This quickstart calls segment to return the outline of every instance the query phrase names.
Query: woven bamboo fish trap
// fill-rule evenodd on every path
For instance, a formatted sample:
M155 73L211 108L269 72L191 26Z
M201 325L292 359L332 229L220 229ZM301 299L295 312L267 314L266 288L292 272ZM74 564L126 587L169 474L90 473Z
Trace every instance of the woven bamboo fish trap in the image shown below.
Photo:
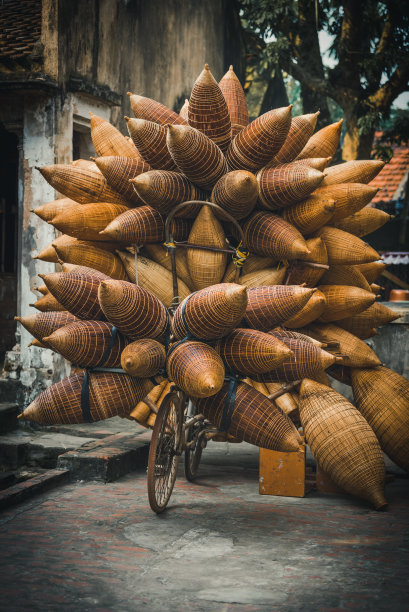
M244 224L244 241L249 250L257 255L274 257L277 260L286 259L290 260L304 257L309 254L309 250L303 237L290 223L272 213L266 212L257 212Z
M325 348L327 345L327 343L323 343L303 333L297 331L285 329L278 327L268 332L268 333L277 337L289 338L296 339L311 343L319 348Z
M104 320L104 315L98 301L98 289L101 279L89 274L81 274L74 272L69 273L53 273L45 275L39 275L44 281L50 292L64 308L80 319L85 320Z
M144 250L150 259L161 265L169 271L172 269L171 259L167 250L165 247L159 244L146 244ZM186 250L182 249L175 249L176 269L178 278L183 281L188 288L192 291L194 291L193 285L187 265L186 254ZM234 274L231 279L234 280ZM232 282L230 281L222 281L225 282Z
M366 279L356 266L344 265L332 265L329 270L325 271L321 278L321 284L326 285L346 285L358 287L367 291L372 291Z
M349 317L359 313L365 310L375 302L375 296L371 291L366 291L358 287L354 287L345 285L319 285L318 289L324 294L326 302L325 309L320 318L320 322L330 322Z
M188 111L188 119L189 125L195 128L204 134L219 146L222 151L225 151L231 142L231 123L229 111L226 101L220 88L213 76L207 64L195 82L190 97Z
M34 338L27 346L28 347L46 348L51 348L50 346L43 342L41 342L38 340Z
M34 307L39 311L44 313L57 311L61 312L67 309L50 293L48 293L43 296L39 298L36 302L29 304L30 307Z
M91 138L96 152L98 156L122 156L141 160L141 156L133 143L128 141L121 133L120 131L107 121L90 112L91 120Z
M284 414L288 416L292 419L295 415L296 412L298 417L298 404L291 393L285 393L272 400ZM268 396L276 393L282 390L282 386L281 383L269 382L271 383L254 383L259 385L263 384L266 390L266 395Z
M168 392L167 391L169 383L166 379L159 384L155 386L144 399L137 404L130 414L129 417L136 420L143 425L147 426L146 422L151 413L151 407L152 403L159 407L161 402L161 397L164 391ZM146 399L150 404L146 403Z
M151 381L146 379L137 379L124 374L120 374L101 372L90 373L89 390L89 397L90 413L92 421L97 421L117 416L126 417L131 411L137 402L144 398L153 385ZM53 385L41 393L26 409L22 414L22 418L44 424L72 424L85 422L81 407L81 393L84 376L84 371L74 374Z
M171 330L177 339L183 339L188 333L197 338L205 340L217 339L226 335L239 325L246 311L247 301L247 292L245 287L231 283L224 283L212 286L196 292L182 302L176 310L172 322Z
M148 163L152 169L157 169L173 171L178 169L172 158L168 150L166 142L167 132L167 128L157 123L143 119L131 119L127 118L127 127L130 135L144 159Z
M327 199L311 196L303 201L292 205L283 210L283 218L294 226L304 235L310 234L330 222L335 209L335 200Z
M354 265L364 275L368 282L370 284L374 283L381 275L385 270L387 266L381 261L368 262L368 263Z
M98 167L110 186L118 192L130 204L138 206L144 203L133 188L133 185L129 181L140 175L151 170L149 164L142 160L138 159L133 159L121 156L107 156L97 158L95 161Z
M330 222L333 224L359 211L363 208L370 202L377 192L378 188L358 183L346 183L344 184L336 184L325 187L320 187L313 194L319 197L332 199L336 201L335 211Z
M55 247L59 260L68 263L82 265L97 270L110 277L119 280L127 280L127 274L120 259L112 253L102 249L79 242L71 247L62 246L62 247L57 246Z
M159 264L143 256L138 256L137 261L137 278L135 270L135 256L127 252L118 251L118 254L124 266L129 280L134 283L137 282L140 286L149 291L159 299L164 304L166 308L170 308L174 298L173 291L173 280L172 273ZM181 279L178 279L178 295L182 300L192 292Z
M325 312L326 306L326 301L325 296L321 291L317 290L311 297L302 309L292 317L284 322L284 326L291 328L301 328L318 319Z
M251 255L247 258L242 267L242 276L258 271L270 268L274 267L272 266L278 267L279 262L277 262L275 258L271 257L263 257L250 254ZM236 270L237 268L232 260L227 266L225 274L223 278L223 282L233 282L234 280Z
M192 200L204 200L206 197L205 192L200 189L179 172L174 172L158 170L153 170L140 175L130 182L138 196L142 199L145 204L154 208L160 213L166 215L170 213L178 204ZM191 205L183 208L175 215L187 218L195 217L199 209L196 205Z
M293 285L277 285L275 286L265 286L248 289L247 293L248 303L245 314L245 320L248 326L254 329L267 332L280 323L287 320L293 316L303 308L316 290L301 287Z
M108 279L100 283L98 294L100 305L108 321L114 325L126 336L134 340L146 338L158 339L164 337L169 321L169 315L164 305L149 291L132 283Z
M74 237L80 240L103 241L109 241L108 237L99 234L111 221L124 212L129 208L119 205L104 203L96 203L94 204L79 204L57 214L49 223L64 234Z
M98 279L105 280L109 278L107 275L99 271L86 266L78 265L67 263L62 263L61 266L63 272L75 272L81 274L85 274L93 276Z
M216 342L215 347L216 352L220 355L226 365L231 371L238 372L250 377L253 373L259 373L268 372L282 363L292 354L291 350L282 342L278 338L260 331L249 329L244 329L237 328L227 336Z
M105 228L101 234L109 237L114 240L127 244L142 244L163 242L165 238L165 229L164 220L161 214L156 210L150 206L142 206L138 208L131 209L120 215ZM186 240L190 230L190 223L184 219L177 218L172 221L172 232L175 240Z
M100 240L96 241L80 241L72 236L61 235L56 238L35 257L32 258L54 263L60 263L55 247L65 247L70 248L78 245L79 244L102 249L107 251L112 252L121 247L121 243L112 241L108 242Z
M141 378L154 376L158 371L164 367L166 359L165 347L160 343L152 339L140 339L129 344L123 350L121 356L121 366L129 375Z
M265 113L257 118L237 134L226 152L226 159L231 170L244 170L255 171L260 169L276 155L284 143L290 128L291 122L291 106L272 110Z
M407 379L392 370L385 367L378 367L374 369L351 369L352 387L357 408L374 431L385 453L398 465L404 470L409 471L409 383Z
M224 383L225 369L221 358L214 349L205 343L190 340L177 344L171 345L167 360L167 369L170 378L183 390L190 396L196 398L204 398L214 395L219 392Z
M341 134L343 119L339 121L323 128L311 136L307 143L302 150L296 159L300 159L314 157L333 157L338 147Z
M77 320L75 316L68 312L48 311L50 312L39 313L23 317L14 317L15 320L21 323L28 332L41 342L45 336L48 336L58 329Z
M337 228L355 235L359 237L362 237L375 231L380 228L394 217L383 211L370 207L364 207L363 209L339 221L333 222L331 221L330 225L337 227Z
M257 178L259 185L259 196L262 206L268 210L275 210L289 206L306 198L318 187L324 177L323 173L308 166L302 164L292 163L276 166L271 168L263 169L257 174Z
M240 82L233 70L233 66L230 66L228 70L219 83L219 86L226 101L231 121L232 139L249 123L249 114L245 94Z
M199 187L206 190L211 190L216 183L228 170L227 162L220 148L209 138L197 130L189 126L170 125L168 128L167 143L168 149L177 166L185 176Z
M274 158L274 162L280 164L285 164L293 161L305 146L314 131L319 113L319 111L313 114L306 114L293 117L288 134L283 145Z
M376 302L360 313L348 318L337 321L337 325L362 339L367 339L374 328L387 324L399 318L399 314L379 303Z
M182 107L179 112L179 116L182 117L188 124L188 114L189 100L186 98Z
M347 492L369 501L378 510L386 505L384 493L385 468L381 449L374 433L360 413L339 393L311 380L306 380L301 384L299 409L302 425L311 450L318 463L334 482Z
M254 208L258 197L258 184L255 175L250 172L241 170L237 170L229 173L220 178L214 187L211 194L211 201L217 204L224 210L236 219L242 219L248 216ZM216 216L221 216L216 212Z
M367 184L371 182L383 168L386 162L379 160L352 160L330 167L325 173L325 177L322 183L322 187L337 184L350 182Z
M304 283L309 287L314 287L323 275L326 270L325 266L328 264L328 257L326 247L323 241L319 238L311 238L306 241L307 248L310 250L310 253L304 257L302 261L292 262L289 269L287 279L287 284L300 284ZM312 262L319 265L323 267L313 267L307 266L308 262Z
M43 338L55 351L61 354L64 358L80 367L92 367L99 366L115 368L120 367L120 360L122 351L129 342L125 337L117 333L113 338L112 331L113 326L109 323L101 321L75 321L63 327L61 327L48 336Z
M283 282L288 268L288 264L279 264L273 268L267 268L255 271L248 274L242 274L239 280L239 283L247 287L248 289L260 286L277 285L281 285Z
M85 159L78 159L71 162L71 164L75 167L91 170L96 171L94 172L99 172L99 169L95 162L90 159L89 160Z
M382 289L381 285L380 285L373 283L370 286L371 291L377 295L380 291Z
M298 165L298 164L310 167L322 172L326 169L332 160L332 157L327 157L325 158L314 158L296 159L291 163ZM325 173L324 176L325 179Z
M36 291L42 294L43 295L45 295L50 292L49 291L48 289L45 285L42 285L38 286L34 286L32 289L32 291Z
M183 125L188 123L181 116L164 105L152 99L134 94L128 92L131 108L136 118L144 119L165 126L169 124L176 125Z
M310 342L303 342L302 340L282 337L279 339L291 350L293 354L287 357L284 362L271 371L263 374L253 374L253 379L265 382L290 382L300 380L307 377L313 377L326 369L335 363L336 357L330 353L314 345Z
M326 247L328 255L328 262L330 265L353 265L374 262L379 260L379 254L371 247L364 242L359 238L349 233L333 227L326 226L316 231L316 236L320 236Z
M129 205L129 203L117 192L110 187L101 173L76 167L70 165L58 164L38 168L42 175L53 188L65 196L79 203L83 204L99 202L106 202L116 204Z
M380 365L380 361L372 349L364 342L349 332L334 324L326 324L312 323L307 327L302 329L303 332L322 342L335 342L339 343L339 352L341 356L338 363L341 365L360 368L363 367L373 367Z
M52 220L56 216L60 213L65 212L69 209L78 206L78 203L68 198L62 198L46 203L32 210L35 214L43 220L47 222Z
M250 386L244 383L238 383L230 426L227 431L235 437L260 447L285 452L298 451L301 438L289 419L267 398ZM229 383L225 383L219 393L209 398L195 400L196 409L218 427L222 424L223 411L227 401L229 392Z
M193 249L187 248L187 263L191 278L195 288L199 290L209 286L220 283L224 275L226 267L228 255L226 253L199 249ZM200 246L204 245L217 248L226 248L226 238L221 224L215 216L209 206L203 206L194 222L188 238L188 243Z

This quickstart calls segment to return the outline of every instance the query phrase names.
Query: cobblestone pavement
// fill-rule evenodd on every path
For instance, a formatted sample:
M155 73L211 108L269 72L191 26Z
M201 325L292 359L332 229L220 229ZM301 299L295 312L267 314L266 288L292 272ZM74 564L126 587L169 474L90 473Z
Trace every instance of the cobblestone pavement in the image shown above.
M131 474L114 483L71 483L0 514L0 553L2 561L0 576L0 609L9 612L30 610L117 612L139 611L158 612L249 612L255 610L265 612L330 612L352 610L400 612L408 610L409 524L409 480L400 478L387 485L388 512L374 512L364 503L349 497L313 493L304 499L258 496L258 450L245 444L228 446L212 443L204 453L197 483L186 483L181 472L167 512L160 516L153 515L147 503L145 470Z

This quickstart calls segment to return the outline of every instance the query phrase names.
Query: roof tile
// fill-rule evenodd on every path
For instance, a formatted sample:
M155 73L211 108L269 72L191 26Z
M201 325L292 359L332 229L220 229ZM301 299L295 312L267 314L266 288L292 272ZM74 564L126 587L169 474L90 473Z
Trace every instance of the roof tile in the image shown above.
M7 57L15 59L27 56L32 52L35 42L41 37L41 20L42 0L3 0L0 4L0 57Z

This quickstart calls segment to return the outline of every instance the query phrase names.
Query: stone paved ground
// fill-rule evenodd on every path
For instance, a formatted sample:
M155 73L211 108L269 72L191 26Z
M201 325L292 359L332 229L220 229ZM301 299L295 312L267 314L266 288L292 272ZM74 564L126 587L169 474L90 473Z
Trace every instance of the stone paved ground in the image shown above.
M0 553L2 564L0 575L0 609L9 612L30 610L116 612L140 611L155 612L249 612L255 610L265 612L329 612L353 610L400 612L408 610L409 524L409 481L400 477L386 486L390 509L383 513L374 512L364 503L346 496L332 496L314 493L304 499L258 496L257 449L246 445L230 445L228 454L225 445L212 443L206 450L197 484L187 483L180 474L169 509L159 517L151 513L147 500L144 469L113 483L71 483L0 514Z

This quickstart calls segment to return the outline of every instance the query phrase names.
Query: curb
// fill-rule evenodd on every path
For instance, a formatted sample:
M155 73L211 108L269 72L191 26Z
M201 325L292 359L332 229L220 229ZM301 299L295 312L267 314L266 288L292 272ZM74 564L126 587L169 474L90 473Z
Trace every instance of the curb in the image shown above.
M41 493L67 481L70 475L68 470L64 470L54 469L15 485L3 491L0 491L0 510L4 509L26 500L39 493Z

